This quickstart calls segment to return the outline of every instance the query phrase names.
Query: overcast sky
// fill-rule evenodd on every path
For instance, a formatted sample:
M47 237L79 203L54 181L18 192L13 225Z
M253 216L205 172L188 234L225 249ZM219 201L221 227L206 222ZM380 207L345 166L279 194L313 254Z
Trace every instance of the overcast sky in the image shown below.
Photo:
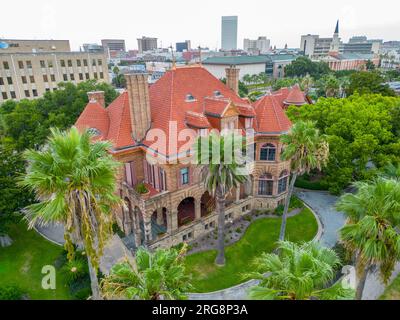
M238 37L238 46L242 47L244 38L255 38L262 35L271 39L271 44L281 48L287 43L289 47L300 47L300 35L310 33L328 37L332 36L337 19L340 19L340 35L346 42L352 35L360 35L387 40L400 40L400 0L336 0L332 1L320 0L200 0L196 1L170 0L107 0L0 0L0 38L35 39L69 39L73 50L77 50L84 43L98 43L105 38L125 38L128 49L137 49L137 38L143 36L157 37L161 46L166 47L173 43L188 39L192 40L192 47L207 46L213 49L221 45L221 15L235 15L239 16Z

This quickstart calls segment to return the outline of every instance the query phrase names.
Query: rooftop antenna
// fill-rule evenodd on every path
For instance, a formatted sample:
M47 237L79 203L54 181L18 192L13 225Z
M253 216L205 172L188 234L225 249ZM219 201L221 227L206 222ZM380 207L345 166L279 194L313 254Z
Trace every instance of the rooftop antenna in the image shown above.
M202 58L201 47L199 44L198 48L199 52L199 65L202 66Z
M171 44L169 48L171 49L172 59L172 70L176 70L176 63L175 59L174 52L172 44Z

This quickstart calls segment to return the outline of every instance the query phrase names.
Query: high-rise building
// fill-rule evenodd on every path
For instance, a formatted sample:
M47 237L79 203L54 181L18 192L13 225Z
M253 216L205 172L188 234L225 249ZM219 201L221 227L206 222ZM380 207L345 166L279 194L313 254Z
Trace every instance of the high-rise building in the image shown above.
M189 40L185 40L185 42L180 42L176 43L176 51L179 52L183 52L185 50L187 51L191 50L191 41Z
M221 37L221 46L222 50L226 51L237 50L237 44L238 22L238 17L236 16L222 16Z
M101 42L105 52L112 51L121 51L125 52L126 51L125 40L117 39L102 39Z
M254 54L262 54L267 53L270 49L270 40L265 37L258 37L258 40L244 39L243 46L243 50L249 53Z
M137 39L138 43L138 49L139 53L142 53L147 51L151 51L157 49L158 45L157 44L157 38L146 37L142 36L144 37L140 38Z
M58 84L62 82L70 82L77 83L92 79L107 83L109 79L106 56L103 52L98 53L86 52L70 52L69 41L44 40L22 40L2 40L0 48L0 103L10 99L20 100L21 99L33 99L42 96L45 92L58 90ZM10 44L8 49L4 43ZM12 49L10 53L9 48Z

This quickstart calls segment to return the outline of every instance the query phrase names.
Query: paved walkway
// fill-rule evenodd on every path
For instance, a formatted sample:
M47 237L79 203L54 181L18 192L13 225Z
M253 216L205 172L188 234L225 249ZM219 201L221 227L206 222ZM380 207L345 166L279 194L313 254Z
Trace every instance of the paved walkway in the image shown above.
M328 247L333 247L338 240L338 231L345 223L345 216L337 211L334 206L338 199L338 197L331 195L327 192L311 191L304 191L299 189L294 193L302 200L318 215L323 226L322 236L320 240L322 244Z

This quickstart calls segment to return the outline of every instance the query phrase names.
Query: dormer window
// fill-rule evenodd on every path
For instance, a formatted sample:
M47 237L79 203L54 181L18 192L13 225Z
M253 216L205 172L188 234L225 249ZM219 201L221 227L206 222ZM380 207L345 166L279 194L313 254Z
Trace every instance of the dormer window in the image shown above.
M190 93L186 95L186 102L192 102L196 100L192 94Z
M214 92L214 96L217 97L221 97L222 95L220 91L216 90Z

